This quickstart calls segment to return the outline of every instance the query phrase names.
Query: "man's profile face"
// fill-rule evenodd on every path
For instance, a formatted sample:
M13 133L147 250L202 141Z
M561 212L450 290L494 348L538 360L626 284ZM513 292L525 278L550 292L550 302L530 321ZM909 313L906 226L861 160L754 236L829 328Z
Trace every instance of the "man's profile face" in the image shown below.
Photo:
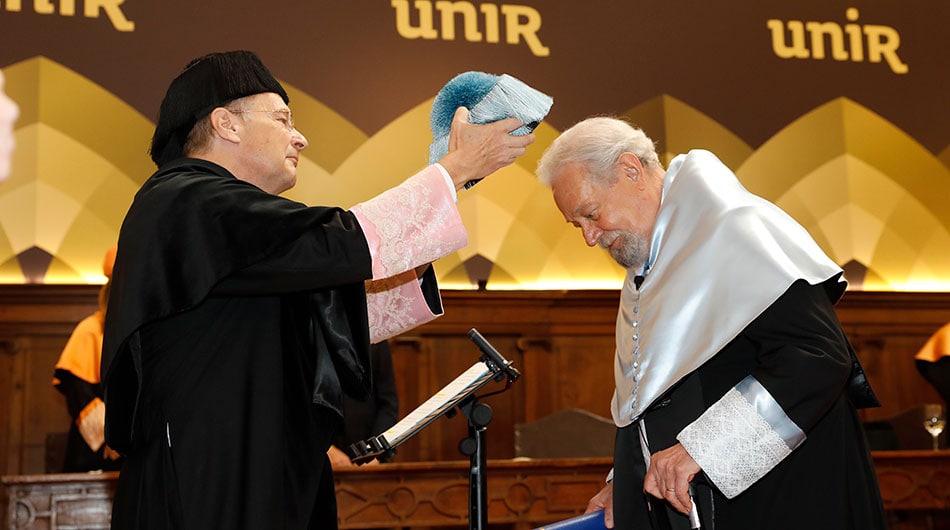
M239 114L242 126L241 141L242 159L249 174L253 175L254 183L269 193L278 194L295 186L297 168L301 152L308 144L306 138L293 127L292 116L288 107L280 96L274 93L264 93L240 99L235 106L235 114Z
M13 132L13 125L19 115L19 107L3 92L4 78L2 71L0 71L0 182L4 181L9 175L11 164L12 154L15 144L15 140Z
M646 217L638 206L638 193L633 181L618 169L617 182L603 185L596 184L587 176L585 168L577 164L564 166L554 181L552 190L555 202L567 221L580 229L588 246L598 245L607 250L613 259L625 268L638 268L643 266L649 254L650 233L652 229L652 218Z

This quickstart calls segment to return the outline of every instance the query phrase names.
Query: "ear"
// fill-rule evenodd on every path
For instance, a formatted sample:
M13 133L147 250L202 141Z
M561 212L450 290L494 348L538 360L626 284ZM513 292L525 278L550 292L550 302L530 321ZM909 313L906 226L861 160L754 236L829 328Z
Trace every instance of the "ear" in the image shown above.
M218 136L224 140L229 142L238 143L241 141L242 124L233 113L222 107L217 107L211 113L209 117L213 129Z
M638 181L639 176L643 174L644 170L642 163L636 155L630 152L624 152L619 158L618 162L624 175L633 180L634 182Z

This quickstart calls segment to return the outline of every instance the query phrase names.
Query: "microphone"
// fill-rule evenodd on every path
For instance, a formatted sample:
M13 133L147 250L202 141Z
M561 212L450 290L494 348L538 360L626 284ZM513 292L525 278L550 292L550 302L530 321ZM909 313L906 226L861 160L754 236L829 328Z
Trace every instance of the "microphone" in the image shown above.
M634 283L637 290L639 290L642 284L646 277L642 275L638 275L634 277Z
M518 370L511 366L512 362L505 359L476 329L474 327L467 333L471 340L475 343L485 356L488 365L491 370L497 374L496 381L503 377L501 373L508 377L509 381L513 382L519 378L521 374Z

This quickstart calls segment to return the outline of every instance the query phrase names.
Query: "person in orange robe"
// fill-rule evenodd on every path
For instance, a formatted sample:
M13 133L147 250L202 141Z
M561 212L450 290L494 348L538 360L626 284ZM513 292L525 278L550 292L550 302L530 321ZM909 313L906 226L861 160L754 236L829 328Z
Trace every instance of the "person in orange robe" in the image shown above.
M105 316L116 249L115 245L106 252L102 270L108 280L99 291L98 303L99 309L82 320L73 331L55 367L53 386L64 395L72 421L67 442L62 472L81 472L101 470L118 470L121 466L120 455L105 444L104 433L105 408L100 375L100 364Z
M933 334L915 356L915 362L918 370L925 379L933 385L945 402L950 403L950 323L943 326Z

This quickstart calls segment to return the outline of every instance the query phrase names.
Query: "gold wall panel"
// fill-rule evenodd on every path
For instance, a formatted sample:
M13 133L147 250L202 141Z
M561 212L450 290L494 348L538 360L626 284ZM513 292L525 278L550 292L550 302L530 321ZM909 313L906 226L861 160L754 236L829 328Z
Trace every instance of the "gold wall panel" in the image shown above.
M657 139L662 160L697 147L715 151L752 191L775 202L803 224L838 264L857 262L867 270L853 287L875 290L950 290L950 177L946 150L936 157L892 123L846 97L832 100L795 119L756 149L702 111L670 95L661 95L621 113ZM155 169L146 154L153 127L151 121L94 82L48 58L37 57L4 68L8 93L20 104L22 115L16 126L17 147L11 179L0 185L0 283L97 283L103 281L100 268L103 251L114 243L122 218L138 186ZM544 122L536 131L538 140L518 162L459 196L459 207L469 232L470 246L435 263L444 288L473 289L480 279L488 289L614 289L620 286L624 272L603 250L587 248L579 232L563 220L546 189L532 175L541 154L560 132ZM418 103L369 136L335 110L286 82L298 125L310 142L298 169L298 185L284 195L304 203L352 206L404 180L427 164L431 98ZM45 266L36 265L36 254L49 255Z

